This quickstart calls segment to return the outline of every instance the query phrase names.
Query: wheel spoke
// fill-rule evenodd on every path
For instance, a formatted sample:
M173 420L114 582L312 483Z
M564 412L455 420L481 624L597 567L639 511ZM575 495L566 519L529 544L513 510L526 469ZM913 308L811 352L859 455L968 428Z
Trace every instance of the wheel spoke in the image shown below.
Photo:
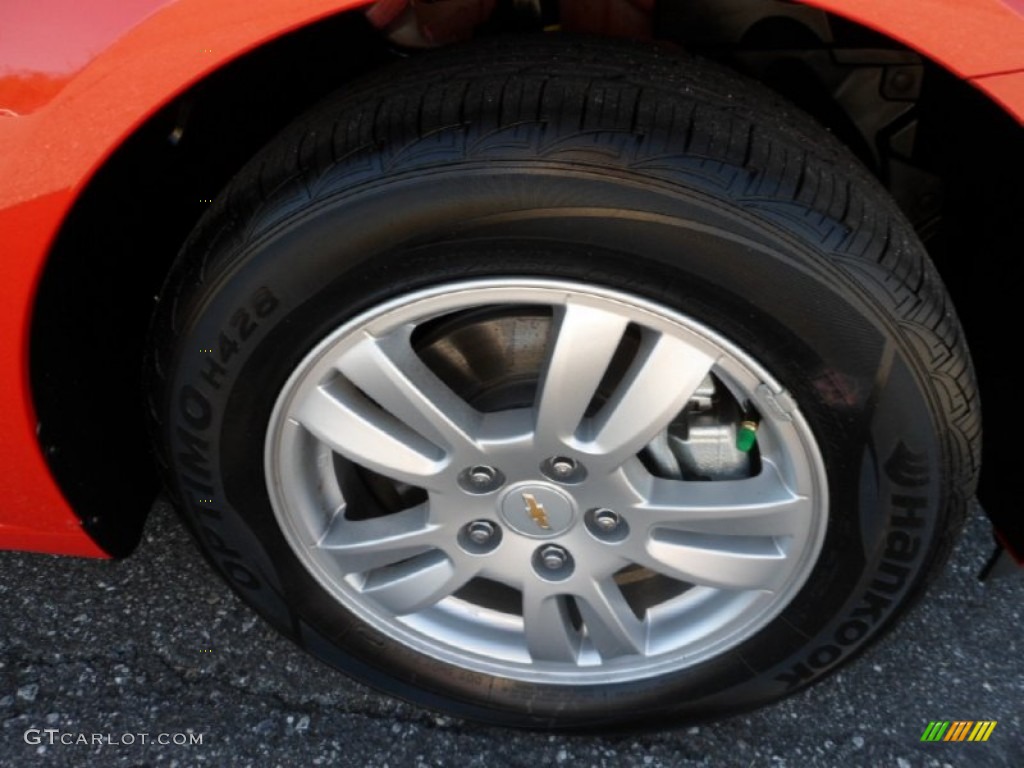
M647 625L637 618L628 604L619 587L611 578L590 582L589 587L576 593L577 603L587 633L601 657L606 660L621 656L643 654L646 648Z
M294 408L293 417L315 436L333 450L357 464L396 480L420 487L435 488L440 473L446 465L444 451L375 406L353 386L343 381L339 377L314 389Z
M788 571L787 541L803 529L812 510L811 500L790 490L774 463L764 460L761 473L752 478L716 481L681 481L651 478L646 499L632 508L634 526L644 520L649 532L624 548L624 554L639 564L670 577L690 583L720 588L773 590Z
M629 321L619 314L601 310L591 306L569 301L560 312L556 309L556 323L553 347L545 369L540 389L537 418L538 437L542 443L558 442L564 444L571 441L580 426L587 408L608 368Z
M362 586L362 593L374 600L387 610L396 615L412 614L431 606L455 592L477 574L479 568L463 558L454 560L438 549L405 561L371 572Z
M648 332L644 337L633 363L609 400L596 415L590 429L590 437L582 449L589 453L599 455L611 466L618 466L637 453L674 419L711 370L716 358L685 340L665 334Z
M690 583L728 589L746 589L773 590L778 580L787 570L787 557L774 540L766 537L706 535L668 529L660 529L653 532L646 544L645 553L635 559L639 564L676 579Z
M789 564L786 552L775 538L763 536L708 534L665 528L653 529L645 541L623 549L623 555L640 565L674 579L692 584L728 589L773 591L788 571Z
M526 641L531 658L535 661L575 662L578 656L581 636L572 623L569 611L569 596L553 594L539 586L528 586L523 592L523 618Z
M685 481L653 479L648 499L633 508L651 529L661 527L706 534L756 536L787 536L800 529L811 512L811 500L788 489L773 463L765 461L761 473L755 477L735 480L705 481Z
M434 444L447 449L474 447L472 435L477 432L480 415L453 392L428 368L411 347L408 331L380 338L364 334L362 341L344 355L336 366L350 381L402 423Z
M367 520L347 520L342 513L336 514L318 543L320 549L329 550L337 556L337 561L344 573L358 573L390 565L410 558L438 545L440 527L427 522L428 505L424 504L411 509Z

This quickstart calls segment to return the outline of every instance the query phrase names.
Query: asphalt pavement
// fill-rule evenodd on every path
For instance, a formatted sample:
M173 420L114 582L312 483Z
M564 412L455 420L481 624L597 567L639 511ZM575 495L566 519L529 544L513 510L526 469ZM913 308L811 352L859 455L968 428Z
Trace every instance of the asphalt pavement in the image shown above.
M976 510L945 572L918 607L890 634L849 667L817 686L767 709L712 724L650 733L574 736L484 727L431 713L374 693L308 657L268 627L238 600L205 563L173 511L158 501L150 517L142 545L132 557L117 563L0 552L0 766L370 766L377 768L444 766L599 766L603 768L676 766L871 767L1023 766L1024 762L1024 576L980 584L975 577L990 550L989 529ZM997 720L989 741L982 743L921 743L921 735L930 720Z

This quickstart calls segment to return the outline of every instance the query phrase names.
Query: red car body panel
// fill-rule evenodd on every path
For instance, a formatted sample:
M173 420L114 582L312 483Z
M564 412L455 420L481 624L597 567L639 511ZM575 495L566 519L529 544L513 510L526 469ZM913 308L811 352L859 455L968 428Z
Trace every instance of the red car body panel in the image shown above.
M0 230L5 251L0 266L0 426L0 548L100 557L105 554L87 535L50 474L36 438L36 422L29 383L29 327L36 287L50 248L70 208L99 167L144 122L171 99L229 61L274 38L326 16L367 4L365 0L263 0L256 12L250 0L94 0L45 0L0 5ZM809 4L850 19L907 44L964 79L970 80L1024 122L1024 0L810 0Z
M1024 70L1015 72L987 76L974 81L995 101L1001 105L1009 112L1016 115L1024 123L1024 117L1021 113L1022 105L1024 105Z
M36 420L29 387L29 327L35 289L50 247L68 211L93 174L128 135L171 98L231 60L269 40L335 12L362 4L359 0L264 0L257 15L248 0L145 0L81 3L76 0L46 0L33 4L7 3L0 5L0 217L4 251L0 267L0 403L0 488L4 491L0 513L0 548L103 557L103 551L89 538L51 476L36 439Z
M1024 0L904 0L898 3L891 0L810 0L806 4L818 7L880 32L920 52L964 79L988 74L1024 70Z

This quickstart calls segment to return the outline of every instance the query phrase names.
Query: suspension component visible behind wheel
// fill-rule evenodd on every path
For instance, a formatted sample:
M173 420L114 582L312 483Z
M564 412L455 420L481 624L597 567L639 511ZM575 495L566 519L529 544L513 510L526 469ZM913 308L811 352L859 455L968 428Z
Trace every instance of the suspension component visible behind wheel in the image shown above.
M235 179L194 233L166 287L154 334L153 403L174 488L205 549L242 596L313 654L386 691L469 717L510 724L572 726L663 717L705 717L770 701L821 676L861 648L907 605L946 555L976 476L978 412L970 364L942 286L908 227L883 191L822 130L760 90L705 62L635 47L530 38L424 56L323 103L277 139Z

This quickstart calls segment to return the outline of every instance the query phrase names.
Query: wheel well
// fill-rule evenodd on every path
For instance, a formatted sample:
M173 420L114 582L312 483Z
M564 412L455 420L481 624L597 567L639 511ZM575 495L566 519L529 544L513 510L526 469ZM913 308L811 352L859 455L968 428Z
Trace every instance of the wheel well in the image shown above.
M334 17L285 36L228 65L161 109L124 143L99 170L75 204L55 242L39 285L31 328L30 373L42 449L59 485L91 536L112 555L127 555L135 546L159 483L144 416L142 361L152 307L175 255L211 200L248 159L296 115L364 69L379 66L393 54L359 13Z
M144 424L141 365L152 307L173 258L209 202L249 158L295 116L349 80L411 52L394 44L404 39L391 28L377 31L360 11L322 20L270 43L218 71L161 109L120 147L89 183L68 217L52 249L39 286L31 329L30 374L43 448L56 479L91 535L112 554L127 554L136 544L159 478ZM1009 400L1009 371L982 341L1000 327L1008 327L1012 302L991 302L997 288L1017 279L1012 214L1023 209L1021 127L979 92L906 48L875 33L813 9L774 0L661 0L648 20L652 36L718 60L764 82L815 116L876 173L917 227L954 296L977 363L987 410ZM510 11L525 5L508 0L476 32L483 35L550 25L555 10L538 3L534 19ZM986 423L989 441L998 433L991 417Z

